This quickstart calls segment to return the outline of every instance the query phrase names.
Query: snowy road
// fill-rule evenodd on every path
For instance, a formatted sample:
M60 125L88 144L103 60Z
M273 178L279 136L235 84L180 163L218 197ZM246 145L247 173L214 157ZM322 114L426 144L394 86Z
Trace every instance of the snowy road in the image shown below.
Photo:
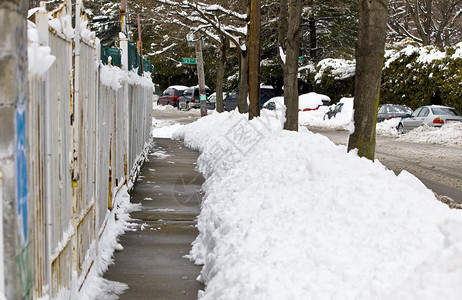
M399 141L394 137L377 135L376 158L382 162L386 167L398 173L404 169L418 177L426 186L440 196L447 196L462 204L462 164L460 160L462 156L462 148L432 144ZM314 127L309 127L310 131L322 134L330 139L337 144L346 144L348 133L346 130L339 130Z

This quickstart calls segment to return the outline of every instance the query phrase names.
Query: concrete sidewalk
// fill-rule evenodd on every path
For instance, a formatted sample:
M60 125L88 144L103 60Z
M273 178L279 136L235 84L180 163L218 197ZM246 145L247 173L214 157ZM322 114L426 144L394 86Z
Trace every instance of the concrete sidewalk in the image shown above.
M115 262L104 275L105 279L126 283L129 287L119 299L197 299L197 291L204 288L196 279L199 274L201 267L182 257L190 252L191 244L198 234L195 219L199 212L199 205L201 196L198 191L203 182L203 176L194 170L198 154L184 146L183 142L166 139L154 139L155 143L149 154L149 161L145 162L138 180L131 194L131 203L142 203L142 210L131 214L131 218L137 219L136 223L140 224L136 231L128 231L120 238L120 244L124 247L123 251L115 253Z

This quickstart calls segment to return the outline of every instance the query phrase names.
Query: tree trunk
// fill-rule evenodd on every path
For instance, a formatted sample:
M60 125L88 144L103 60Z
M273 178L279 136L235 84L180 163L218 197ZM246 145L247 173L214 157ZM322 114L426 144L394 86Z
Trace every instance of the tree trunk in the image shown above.
M249 98L250 102L249 109L249 121L260 115L260 109L259 105L260 99L259 95L260 81L260 31L261 21L260 6L261 0L251 0L250 23L250 40L249 42L250 46L249 51Z
M216 94L216 108L217 112L221 112L220 113L224 111L223 98L223 86L224 76L227 58L226 55L226 48L227 39L223 36L221 36L220 41L221 39L221 43L219 47L220 51L220 57L218 66L217 71Z
M246 50L244 51L240 51L240 77L239 86L238 103L238 107L239 113L246 113L247 109L247 105L248 83L248 73L249 69L248 60L248 51Z
M387 0L361 0L360 5L360 10L358 40L356 52L355 98L354 101L354 132L349 136L348 151L357 148L359 156L373 160L375 154L377 109L378 109L381 75L383 63L387 18Z
M278 46L284 49L285 43L286 37L287 39L288 23L288 0L280 0L279 22L278 33ZM281 56L282 55L278 55L278 62L283 70L285 66L285 62ZM278 53L280 53L281 49L278 49Z
M284 68L284 100L286 107L286 121L284 125L284 129L289 130L298 131L298 72L298 61L301 36L300 26L301 22L301 12L302 0L288 0L288 28L286 42L286 60Z

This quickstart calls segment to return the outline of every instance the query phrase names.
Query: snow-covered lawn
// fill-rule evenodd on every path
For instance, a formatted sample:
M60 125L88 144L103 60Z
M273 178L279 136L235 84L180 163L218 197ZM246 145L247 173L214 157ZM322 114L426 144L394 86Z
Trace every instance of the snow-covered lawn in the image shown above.
M345 146L337 146L325 137L301 127L299 133L281 130L282 119L266 115L249 122L246 115L234 113L215 113L177 130L173 137L183 139L186 145L199 150L198 167L206 179L203 188L205 193L198 221L199 236L195 241L189 257L199 264L204 264L200 277L207 287L199 296L204 299L460 299L462 291L462 213L458 210L452 210L435 199L434 195L417 178L406 172L396 175L377 161L373 162L346 151Z

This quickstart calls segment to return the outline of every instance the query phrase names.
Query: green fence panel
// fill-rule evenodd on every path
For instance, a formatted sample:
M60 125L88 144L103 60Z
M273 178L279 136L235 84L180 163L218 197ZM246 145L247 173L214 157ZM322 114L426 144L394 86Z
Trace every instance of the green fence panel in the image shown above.
M109 56L112 58L112 64L116 66L121 67L121 48L113 48L106 46L101 45L101 57L102 63L107 65ZM128 48L128 70L134 70L138 68L138 75L141 75L141 65L140 56L138 52L137 53L137 48L136 43L129 41ZM153 69L152 63L143 58L143 63L144 71L152 73Z
M107 65L109 56L111 57L112 65L116 66L121 67L121 49L117 48L113 48L106 46L101 45L101 57L102 63Z

